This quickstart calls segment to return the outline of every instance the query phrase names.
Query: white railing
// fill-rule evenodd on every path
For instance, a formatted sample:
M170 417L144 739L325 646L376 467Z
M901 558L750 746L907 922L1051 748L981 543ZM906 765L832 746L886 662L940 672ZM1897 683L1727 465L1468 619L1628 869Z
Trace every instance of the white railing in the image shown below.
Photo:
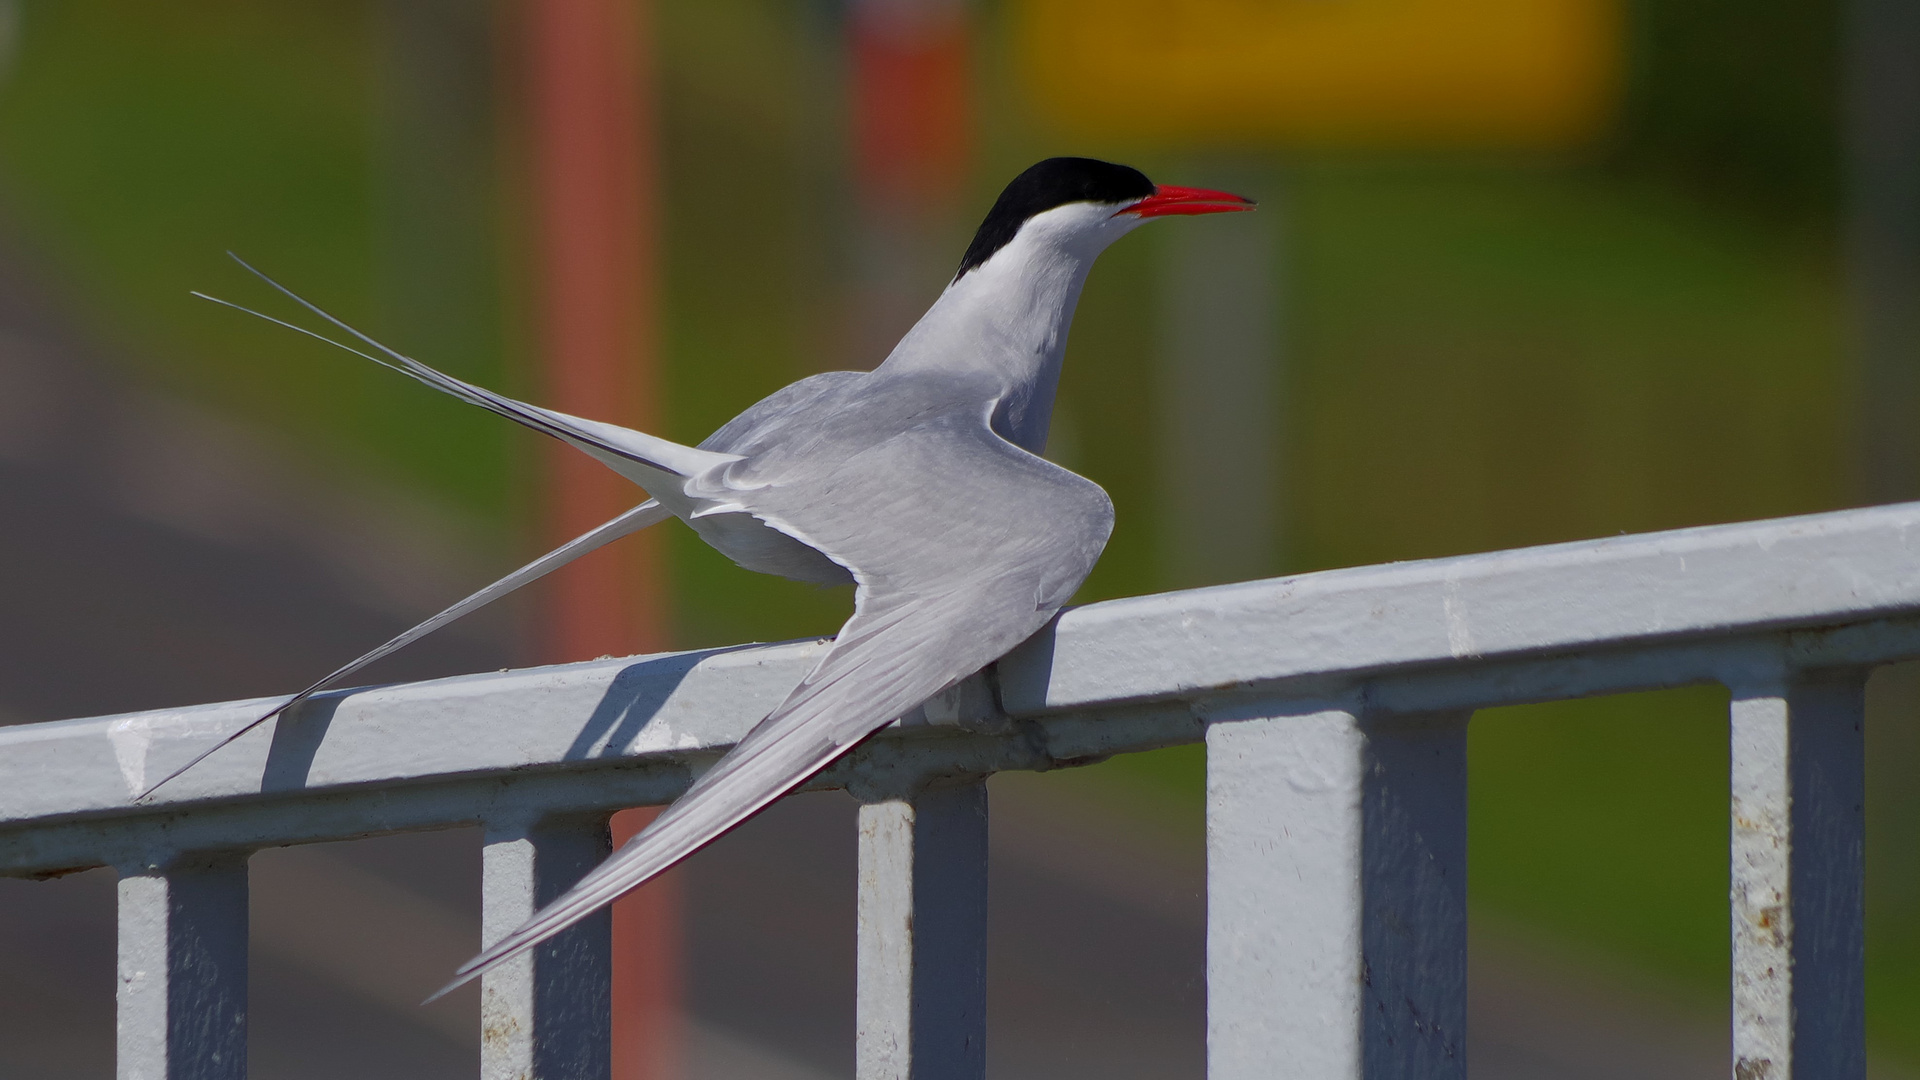
M1862 710L1869 667L1920 655L1920 503L1348 570L1097 604L1063 614L1056 628L879 736L813 785L847 788L860 798L858 1077L979 1078L984 1072L986 776L1002 769L1054 769L1128 751L1204 740L1208 748L1208 1069L1212 1079L1465 1077L1465 725L1476 708L1714 681L1731 689L1733 1041L1738 1080L1863 1078ZM259 714L258 700L0 729L0 874L37 875L106 864L120 871L119 1075L125 1080L207 1080L245 1076L246 856L258 848L470 823L485 827L483 934L499 935L605 855L609 811L670 800L786 693L820 646L802 643L585 663L332 694L243 739L136 806L130 794L220 733ZM604 917L575 929L482 985L485 1077L597 1078L608 1072L609 928Z

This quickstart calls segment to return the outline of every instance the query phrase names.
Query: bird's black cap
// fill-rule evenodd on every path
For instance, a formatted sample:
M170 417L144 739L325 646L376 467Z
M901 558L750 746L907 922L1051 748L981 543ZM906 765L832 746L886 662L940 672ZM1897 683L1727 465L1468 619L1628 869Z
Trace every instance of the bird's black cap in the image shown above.
M1017 176L1000 194L966 251L955 279L982 264L1013 239L1022 224L1037 214L1074 202L1117 203L1153 196L1156 186L1141 172L1130 167L1087 158L1057 157L1040 161Z

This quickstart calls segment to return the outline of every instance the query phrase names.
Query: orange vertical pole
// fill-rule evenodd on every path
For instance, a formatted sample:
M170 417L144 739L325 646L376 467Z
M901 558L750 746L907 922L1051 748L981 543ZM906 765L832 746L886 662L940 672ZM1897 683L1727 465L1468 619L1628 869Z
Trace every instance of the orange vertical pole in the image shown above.
M970 39L966 7L954 0L856 0L849 12L854 150L861 193L868 202L894 211L920 215L947 210L965 188L971 146Z
M864 362L879 361L925 309L958 261L953 224L959 201L966 190L971 153L970 32L967 8L960 0L852 0L846 18L853 166L860 199L854 349Z
M526 0L519 26L527 90L543 402L563 411L647 429L653 426L657 396L657 191L649 31L644 0ZM666 643L660 536L649 530L556 573L543 616L542 653L555 662L659 650ZM669 876L614 904L613 1080L666 1080L678 1073L676 888ZM545 538L551 546L603 522L643 497L632 485L572 449L553 443L544 466ZM615 815L616 843L636 831L651 810Z
M613 904L613 950L615 961L612 978L613 1019L612 1080L672 1080L682 1075L679 1007L680 937L678 874L670 872ZM613 842L617 846L626 842L658 813L658 807L626 810L613 817Z

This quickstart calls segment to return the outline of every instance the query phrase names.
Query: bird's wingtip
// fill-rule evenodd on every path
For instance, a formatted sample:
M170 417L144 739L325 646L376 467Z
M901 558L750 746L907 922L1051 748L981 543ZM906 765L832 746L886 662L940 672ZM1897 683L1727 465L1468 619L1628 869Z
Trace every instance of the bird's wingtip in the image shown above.
M447 983L419 1003L424 1007L442 998L483 973L490 966L484 954L469 961L456 970L455 976Z
M132 803L141 803L160 788L176 779L241 736L283 712L294 704L312 694L310 690L291 696L275 708L231 733L133 796Z
M187 764L169 773L158 780L150 784L133 796L131 801L136 804L145 802L156 792L195 765L207 755L203 754Z
M421 1001L420 1006L424 1007L439 1000L468 981L468 977L462 976L452 980Z

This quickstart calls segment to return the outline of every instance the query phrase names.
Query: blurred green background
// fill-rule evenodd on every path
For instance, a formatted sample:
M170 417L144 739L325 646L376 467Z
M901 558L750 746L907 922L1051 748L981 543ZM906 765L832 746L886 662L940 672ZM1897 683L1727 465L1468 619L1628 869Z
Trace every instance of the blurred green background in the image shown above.
M1567 155L1264 156L1284 182L1282 295L1283 541L1274 563L1290 572L1836 508L1856 501L1849 471L1851 389L1838 252L1837 9L1829 0L1640 0L1632 7L1628 95L1607 141ZM12 6L0 107L0 193L9 229L92 333L138 366L135 376L250 419L326 470L403 485L492 535L503 559L527 547L533 437L362 363L188 298L193 287L256 303L272 299L223 259L231 247L405 351L510 393L532 384L513 136L509 69L425 173L410 159L408 65L390 49L390 5L360 2L59 0ZM843 356L849 192L833 10L810 0L661 0L656 9L665 197L665 435L693 442L760 395L819 369L872 366L879 356ZM1472 897L1476 914L1614 957L1716 1001L1727 986L1725 694L1707 689L1484 712L1471 731ZM1082 602L1164 588L1158 574L1151 381L1157 235L1151 230L1109 252L1093 275L1074 331L1060 407L1075 437L1070 462L1114 494L1120 523ZM1920 814L1899 780L1915 758L1897 674L1876 687L1870 839L1870 1030L1879 1050L1920 1065L1920 890L1910 843ZM690 647L831 632L847 598L743 574L677 528L671 545L676 643ZM1006 9L980 7L979 137L968 208L977 217L1006 178L1039 156L1106 148L1064 144L1027 118L1002 40ZM1174 752L1110 765L1114 783L1191 804L1200 797L1197 754ZM1179 157L1132 158L1155 177L1179 183Z

